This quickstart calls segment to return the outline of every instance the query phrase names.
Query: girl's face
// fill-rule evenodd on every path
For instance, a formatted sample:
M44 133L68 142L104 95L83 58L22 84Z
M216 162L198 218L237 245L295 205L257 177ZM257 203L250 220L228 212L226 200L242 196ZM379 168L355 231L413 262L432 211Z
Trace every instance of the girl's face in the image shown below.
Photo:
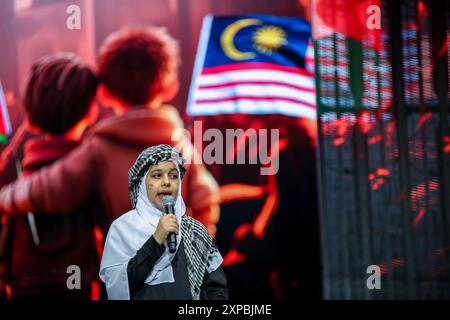
M178 192L180 180L178 171L175 164L171 161L162 161L157 164L150 167L146 180L147 195L152 204L159 209L163 210L161 203L162 198L166 195L169 195L176 199Z

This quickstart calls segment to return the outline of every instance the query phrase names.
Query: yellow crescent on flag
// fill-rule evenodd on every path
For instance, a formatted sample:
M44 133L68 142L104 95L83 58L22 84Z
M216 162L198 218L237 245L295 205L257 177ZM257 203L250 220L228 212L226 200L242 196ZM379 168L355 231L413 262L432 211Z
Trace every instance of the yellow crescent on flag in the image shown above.
M255 56L255 52L243 52L238 50L234 44L234 38L238 31L246 27L254 25L260 25L262 20L254 19L242 19L233 23L226 27L221 36L221 45L224 52L230 59L237 60L241 60L250 59Z

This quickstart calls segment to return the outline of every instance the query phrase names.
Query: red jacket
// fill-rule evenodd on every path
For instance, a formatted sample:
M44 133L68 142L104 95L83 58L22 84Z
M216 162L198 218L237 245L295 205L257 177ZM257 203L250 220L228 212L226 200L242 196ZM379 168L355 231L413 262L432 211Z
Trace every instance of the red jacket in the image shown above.
M27 179L22 179L3 189L0 195L0 209L7 213L25 213L29 211L43 211L51 213L69 213L85 201L91 193L97 192L100 197L100 202L105 218L104 231L106 232L111 222L119 216L132 208L128 187L128 171L142 150L152 145L165 143L175 145L171 138L173 130L184 127L175 107L164 106L156 110L138 109L105 119L93 127L81 145L63 159ZM218 205L219 199L217 183L203 165L193 164L187 166L187 172L183 180L183 197L192 215L204 224L212 234L218 219L218 213L210 210Z
M96 250L94 237L92 216L89 212L92 208L87 200L83 205L73 210L70 215L43 215L36 211L34 213L35 222L40 242L38 246L34 244L26 216L17 217L12 221L13 227L11 266L11 284L13 297L26 296L55 295L60 298L77 295L88 297L91 281L97 278L97 273L99 265L99 260ZM24 176L29 175L65 156L71 151L78 146L78 142L70 141L63 137L47 137L45 138L33 138L25 144L24 158L22 162ZM67 268L71 265L77 265L81 271L81 291L68 289L66 282L68 277Z

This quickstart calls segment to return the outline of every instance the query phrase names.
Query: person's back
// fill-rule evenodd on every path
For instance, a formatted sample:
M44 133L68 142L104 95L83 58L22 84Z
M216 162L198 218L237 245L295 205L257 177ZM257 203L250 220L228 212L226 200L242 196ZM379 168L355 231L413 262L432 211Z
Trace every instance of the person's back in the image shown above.
M204 299L228 299L226 278L221 266L223 259L211 236L203 225L192 217L186 216L186 208L182 195L182 180L185 176L186 169L183 165L186 161L178 150L167 144L162 144L149 147L142 151L129 171L129 191L133 210L123 214L112 223L107 236L99 274L106 287L109 299L191 300Z
M31 298L74 299L89 299L91 282L97 279L96 272L99 262L96 250L90 211L92 207L87 204L75 210L69 215L47 215L35 211L34 218L40 244L35 245L26 216L12 219L13 229L11 269L11 291L13 299ZM79 145L78 139L90 107L96 92L97 80L93 73L73 53L60 53L42 58L33 65L27 85L24 103L27 126L34 132L43 135L26 141L22 164L23 174L27 176L53 163L66 155ZM82 269L81 290L68 290L67 285L67 267L75 265Z

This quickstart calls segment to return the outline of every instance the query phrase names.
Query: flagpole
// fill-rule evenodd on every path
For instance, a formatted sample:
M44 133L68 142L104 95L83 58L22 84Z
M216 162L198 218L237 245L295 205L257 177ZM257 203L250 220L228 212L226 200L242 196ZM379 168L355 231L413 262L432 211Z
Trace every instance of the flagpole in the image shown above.
M0 81L0 105L2 116L2 120L4 124L6 136L7 136L9 141L12 136L12 129L9 117L7 106L5 101L3 87ZM34 243L37 247L40 243L39 237L35 221L34 215L31 211L27 213L27 218ZM15 162L16 172L18 178L22 177L22 169L17 153L15 146L13 146L12 152L12 156Z

